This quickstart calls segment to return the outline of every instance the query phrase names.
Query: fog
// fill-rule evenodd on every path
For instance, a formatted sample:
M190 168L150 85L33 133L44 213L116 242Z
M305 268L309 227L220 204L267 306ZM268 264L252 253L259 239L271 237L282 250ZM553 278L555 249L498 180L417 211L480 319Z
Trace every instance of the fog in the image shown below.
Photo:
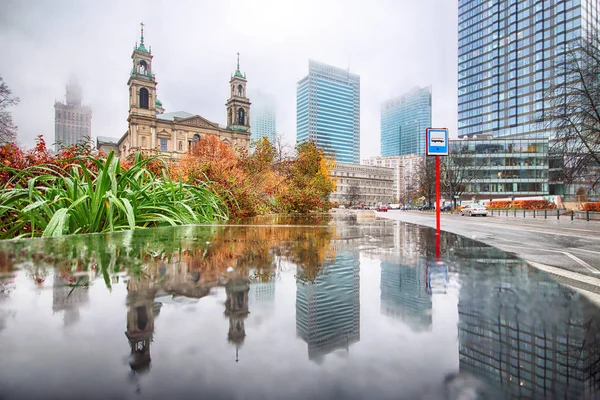
M70 75L76 75L83 88L84 102L92 107L92 136L121 137L127 128L128 94L127 81L131 66L131 55L134 45L140 38L140 21L145 23L145 45L152 48L153 68L158 84L158 94L167 112L185 110L224 125L226 113L224 104L228 96L228 80L235 69L236 53L240 52L241 71L247 74L249 90L256 89L273 96L277 102L277 129L289 143L296 143L296 82L308 73L308 60L313 59L349 70L361 76L361 159L380 154L380 106L386 99L401 95L415 86L433 86L433 126L450 128L452 136L456 136L457 114L457 2L450 0L305 0L301 2L284 0L154 1L38 1L0 0L0 75L22 102L12 109L14 122L18 125L18 143L27 148L32 147L36 136L43 134L49 144L54 141L54 101L64 101L65 86Z

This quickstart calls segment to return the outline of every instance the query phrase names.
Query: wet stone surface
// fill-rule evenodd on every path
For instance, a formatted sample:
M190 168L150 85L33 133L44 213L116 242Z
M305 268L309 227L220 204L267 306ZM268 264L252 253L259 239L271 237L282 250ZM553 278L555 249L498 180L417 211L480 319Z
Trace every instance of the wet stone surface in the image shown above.
M511 255L464 237L442 232L440 261L435 260L435 230L398 222L314 214L311 218L267 217L223 226L193 226L38 240L0 242L0 399L138 399L210 398L215 399L437 399L488 398L597 398L600 394L600 311L584 298Z

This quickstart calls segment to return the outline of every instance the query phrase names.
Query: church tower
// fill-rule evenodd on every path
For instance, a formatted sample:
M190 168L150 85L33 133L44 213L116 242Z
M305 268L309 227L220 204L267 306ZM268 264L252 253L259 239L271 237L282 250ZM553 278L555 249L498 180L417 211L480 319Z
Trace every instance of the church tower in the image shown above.
M250 132L250 102L246 95L246 89L247 81L245 75L240 72L239 59L239 53L237 53L237 67L235 72L232 76L229 83L230 89L230 98L226 101L227 113L227 128L231 130L243 132Z
M153 120L156 120L156 88L157 84L154 73L152 71L152 57L151 50L146 49L144 42L144 24L141 22L141 30L140 45L136 44L131 56L133 64L128 82L129 90L129 114L128 118L129 126L129 149L144 147L145 143L138 143L138 139L140 132L136 131L139 125L154 125Z

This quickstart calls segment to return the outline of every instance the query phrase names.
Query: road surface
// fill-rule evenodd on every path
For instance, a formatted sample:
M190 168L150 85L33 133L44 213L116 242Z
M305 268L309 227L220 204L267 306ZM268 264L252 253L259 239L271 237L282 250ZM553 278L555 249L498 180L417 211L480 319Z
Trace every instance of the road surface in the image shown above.
M472 217L448 214L441 214L441 229L475 239L517 255L533 265L550 273L558 280L565 284L595 293L600 296L600 221L572 221L566 218L560 220L552 219L540 219L498 216ZM435 213L393 210L389 212L377 212L378 217L403 221L435 228Z

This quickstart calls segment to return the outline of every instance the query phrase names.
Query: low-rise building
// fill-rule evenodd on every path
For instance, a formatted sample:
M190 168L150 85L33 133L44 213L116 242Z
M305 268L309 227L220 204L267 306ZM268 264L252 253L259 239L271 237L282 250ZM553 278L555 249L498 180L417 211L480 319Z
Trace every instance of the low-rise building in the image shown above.
M107 155L112 151L114 151L116 155L119 155L119 148L118 146L119 138L115 138L103 136L98 136L96 142L96 149L106 155Z
M394 170L389 168L347 163L336 163L331 172L331 176L336 180L336 191L330 195L330 201L342 204L351 203L372 206L379 204L388 204L393 202L394 195L393 191L394 177ZM350 201L351 196L355 198Z

